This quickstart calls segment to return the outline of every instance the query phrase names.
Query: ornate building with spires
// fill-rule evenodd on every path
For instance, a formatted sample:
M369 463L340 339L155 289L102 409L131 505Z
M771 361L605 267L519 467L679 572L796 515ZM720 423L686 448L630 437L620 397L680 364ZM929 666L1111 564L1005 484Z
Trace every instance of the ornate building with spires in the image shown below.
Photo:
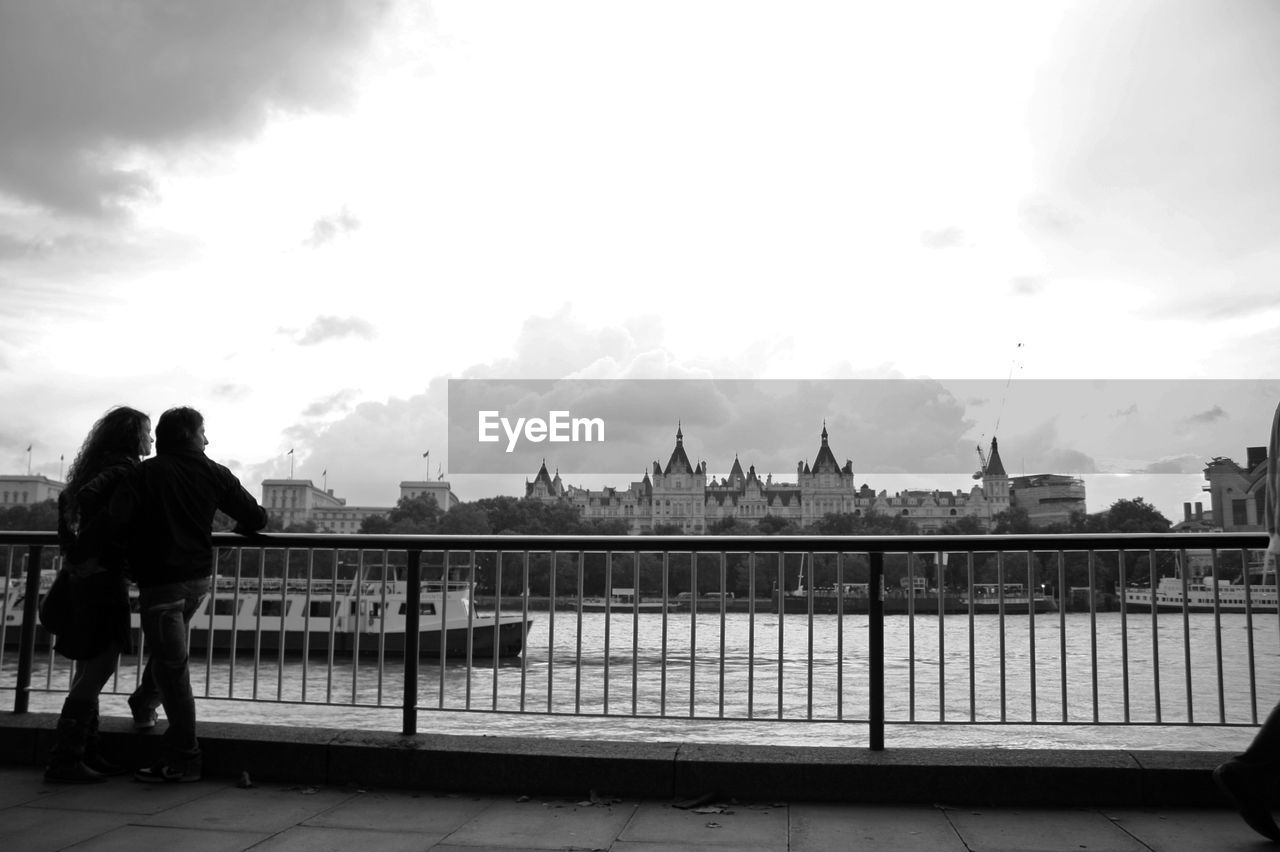
M526 482L526 499L570 502L578 507L584 519L625 520L634 534L652 532L657 526L672 526L691 534L705 533L714 523L732 517L752 524L768 516L806 526L832 513L862 516L873 513L908 517L923 533L933 533L963 517L975 517L989 530L996 515L1010 507L1010 480L1003 467L995 438L980 481L967 492L912 490L893 494L855 485L852 460L839 464L830 446L825 423L814 462L798 461L795 482L775 482L771 476L759 477L753 465L744 470L736 456L728 477L710 478L705 460L693 465L686 452L682 429L678 427L675 446L665 466L655 460L639 481L632 481L627 488L586 489L564 484L558 471L552 476L544 461L533 482Z

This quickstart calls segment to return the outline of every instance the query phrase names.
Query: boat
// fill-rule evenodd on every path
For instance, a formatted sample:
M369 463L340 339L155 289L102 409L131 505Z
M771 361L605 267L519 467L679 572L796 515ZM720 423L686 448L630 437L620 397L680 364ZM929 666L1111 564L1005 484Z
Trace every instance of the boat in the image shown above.
M645 600L638 597L635 590L631 588L614 588L608 598L602 596L581 598L580 609L584 612L610 612L626 614L637 612L661 613L664 608L662 601Z
M348 656L403 655L405 644L408 604L407 584L402 579L293 581L219 578L191 620L189 640L191 651L230 650L236 653L275 653L280 651ZM426 659L443 655L450 658L506 658L521 655L532 620L521 614L481 613L472 607L473 586L466 581L434 581L420 583L419 632L420 655ZM18 645L23 617L24 589L21 580L13 579L4 594L4 645ZM140 636L137 590L130 590L135 640ZM47 647L49 635L38 624L36 638L38 647Z
M1133 586L1124 589L1124 605L1127 612L1150 613L1153 605L1157 612L1186 612L1275 613L1280 609L1274 570L1265 568L1261 557L1250 560L1248 568L1248 584L1214 577L1212 553L1191 551L1186 556L1191 569L1184 590L1182 554L1177 554L1177 565L1174 576L1158 578L1154 595L1149 585Z
M966 612L971 609L976 614L1019 614L1057 612L1057 602L1041 589L1035 590L1030 594L1022 583L1004 583L1003 587L997 583L974 583L970 591L959 596L961 609Z

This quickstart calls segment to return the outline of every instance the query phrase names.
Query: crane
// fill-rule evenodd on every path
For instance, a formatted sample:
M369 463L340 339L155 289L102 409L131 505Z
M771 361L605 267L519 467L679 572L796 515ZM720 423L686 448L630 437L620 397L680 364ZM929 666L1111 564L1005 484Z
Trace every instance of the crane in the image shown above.
M981 464L980 469L973 474L973 479L978 480L982 479L984 477L987 466L987 460L980 444L976 446L977 453Z

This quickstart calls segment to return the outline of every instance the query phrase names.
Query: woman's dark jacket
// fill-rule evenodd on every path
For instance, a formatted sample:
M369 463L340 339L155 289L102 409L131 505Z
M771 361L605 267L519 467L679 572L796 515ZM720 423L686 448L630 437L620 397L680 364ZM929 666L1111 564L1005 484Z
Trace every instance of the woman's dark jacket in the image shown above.
M123 544L113 532L107 509L112 496L137 465L137 460L123 455L111 462L80 488L77 494L76 525L72 525L66 511L70 495L65 491L59 495L58 537L61 550L72 576L71 580L73 616L71 629L59 631L54 649L73 659L84 659L94 656L114 643L123 654L133 650L125 550ZM101 570L84 573L85 569L95 560Z

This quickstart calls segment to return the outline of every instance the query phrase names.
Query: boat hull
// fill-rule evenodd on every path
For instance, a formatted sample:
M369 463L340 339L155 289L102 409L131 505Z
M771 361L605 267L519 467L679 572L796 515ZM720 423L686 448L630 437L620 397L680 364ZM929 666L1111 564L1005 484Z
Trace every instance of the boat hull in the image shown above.
M1280 609L1274 598L1267 600L1254 600L1248 606L1242 601L1220 601L1216 609L1212 601L1188 600L1184 610L1189 613L1244 613L1250 611L1255 614L1277 613ZM1124 606L1126 612L1139 614L1151 612L1152 605L1149 599L1137 599L1126 597ZM1184 609L1183 602L1158 601L1155 606L1157 613L1182 613Z
M404 631L370 632L344 632L287 630L215 629L200 628L193 624L189 637L189 647L193 655L209 652L211 635L213 652L241 655L273 655L283 650L288 655L326 656L331 652L340 657L403 656L406 642ZM522 653L532 620L508 617L498 621L496 631L493 619L477 619L473 625L448 628L443 641L445 658L466 660L469 652L472 659L481 661L495 655L500 658L516 657ZM419 655L426 661L441 654L442 637L439 628L419 631ZM5 631L4 646L10 650L18 647L21 627L10 624ZM40 650L48 650L51 636L38 624L35 633L35 647ZM140 630L134 626L134 647L140 646Z
M815 595L811 599L807 596L785 595L780 597L782 610L787 613L813 614L868 614L870 601L866 596L847 596L842 599L835 595ZM882 610L888 615L913 614L922 615L935 614L965 614L969 613L969 604L963 596L945 595L941 600L935 595L910 597L900 596L885 597ZM1003 612L1007 615L1027 614L1031 607L1025 598L1004 601ZM980 600L974 602L973 614L1000 614L1001 608L998 601ZM1034 601L1034 612L1039 613L1057 612L1057 607L1054 599L1037 597Z

